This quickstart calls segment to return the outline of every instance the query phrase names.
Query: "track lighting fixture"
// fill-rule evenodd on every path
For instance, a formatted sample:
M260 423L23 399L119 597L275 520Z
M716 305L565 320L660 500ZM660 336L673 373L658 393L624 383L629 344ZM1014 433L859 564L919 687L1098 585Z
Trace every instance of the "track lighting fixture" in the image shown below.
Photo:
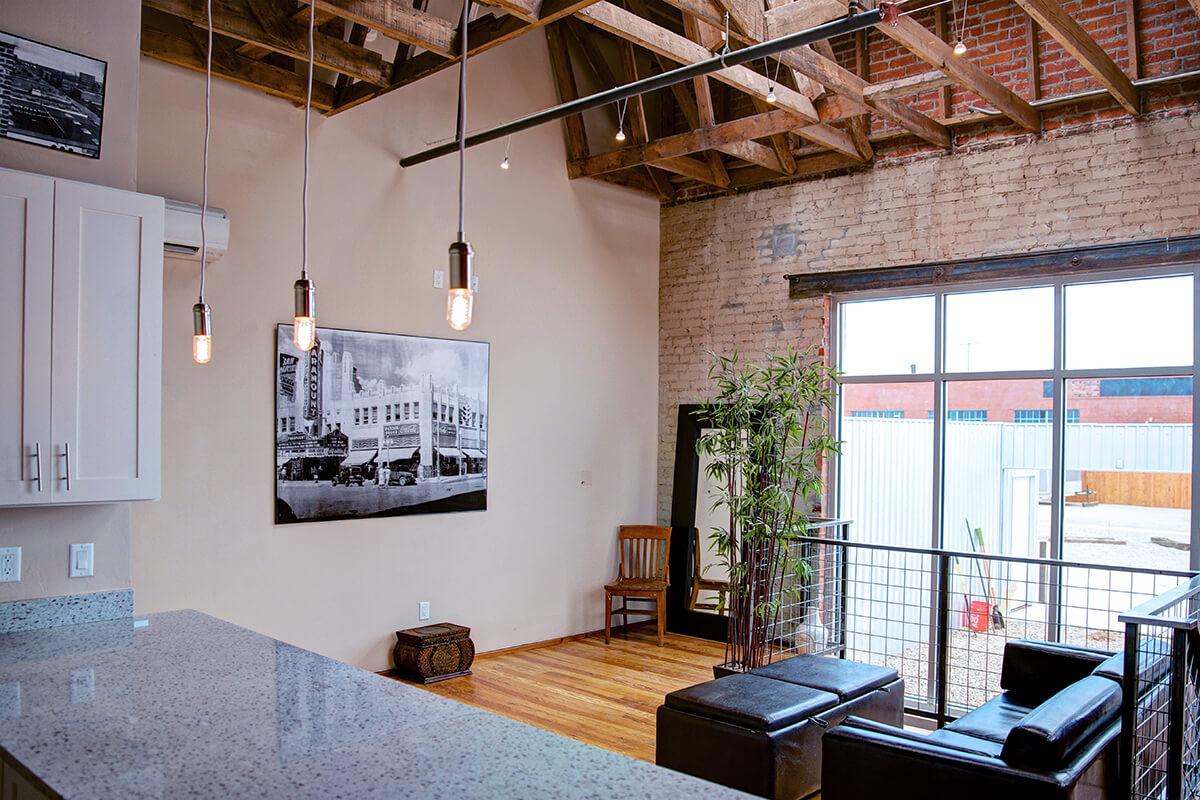
M777 82L780 62L777 59L773 78L771 75L769 63L768 59L764 57L764 72L769 79L768 91L765 97L766 102L774 104L776 101L775 86Z
M212 356L211 311L204 298L207 260L206 222L208 202L208 177L211 118L212 54L213 45L212 0L207 0L207 31L204 140L203 149L201 230L201 259L198 301L193 307L193 322L192 355L194 363L202 365L208 363Z
M961 14L957 8L955 0L951 0L951 10L953 15L952 24L953 28L957 35L955 44L953 48L953 53L957 56L963 56L967 51L967 46L965 43L965 35L967 8L968 0L963 0Z
M449 285L446 312L446 319L451 328L457 331L464 331L472 324L473 310L473 248L465 239L465 156L467 81L467 68L468 58L464 55L460 60L457 132L459 155L459 178L458 237L449 247ZM461 52L465 54L469 52L467 40L469 15L471 0L463 0L460 34L461 38ZM507 168L507 145L506 154L501 166Z
M315 3L309 3L308 45L308 66L305 111L302 219L303 255L301 277L294 283L294 305L293 342L298 349L305 352L311 351L317 342L315 285L309 278L309 257L308 234L309 203L308 199L311 103L314 63Z
M511 136L506 138L504 156L500 164L500 169L506 170L510 169L509 153L511 141Z
M961 37L956 43L953 49L954 54L959 56L964 55L967 51L967 47Z
M618 142L624 142L626 139L626 135L623 129L623 124L628 103L628 99L617 101L618 119L618 128L614 138Z

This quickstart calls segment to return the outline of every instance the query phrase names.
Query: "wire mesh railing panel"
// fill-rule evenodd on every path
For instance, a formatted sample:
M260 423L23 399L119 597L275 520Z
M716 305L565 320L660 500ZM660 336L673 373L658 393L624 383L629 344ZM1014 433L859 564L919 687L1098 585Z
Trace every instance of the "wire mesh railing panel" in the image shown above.
M952 551L852 543L839 536L812 536L795 541L793 554L810 564L806 580L782 593L775 637L776 658L803 653L835 654L851 660L895 668L905 681L907 711L947 722L999 695L1005 643L1021 639L1045 640L1112 652L1123 648L1125 631L1119 616L1188 580L1192 574Z
M1121 616L1126 647L1122 744L1122 760L1132 800L1193 800L1200 797L1200 613L1200 579L1195 579L1142 603Z

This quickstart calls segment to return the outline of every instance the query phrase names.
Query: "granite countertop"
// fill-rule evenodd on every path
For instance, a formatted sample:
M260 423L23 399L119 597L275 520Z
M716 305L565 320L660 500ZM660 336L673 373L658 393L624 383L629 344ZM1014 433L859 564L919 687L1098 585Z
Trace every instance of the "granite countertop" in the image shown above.
M376 797L399 798L747 798L738 792L587 745L452 701L261 635L195 611L177 611L135 618L0 635L0 749L64 798L299 798Z

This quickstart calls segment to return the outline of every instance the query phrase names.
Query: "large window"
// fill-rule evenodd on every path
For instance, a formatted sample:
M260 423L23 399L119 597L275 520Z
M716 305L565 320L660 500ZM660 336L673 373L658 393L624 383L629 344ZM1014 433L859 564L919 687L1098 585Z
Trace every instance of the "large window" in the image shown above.
M987 553L1166 569L1195 567L1200 539L1192 506L1192 469L1197 460L1193 426L1197 321L1194 311L1195 275L1186 272L1061 278L978 288L841 297L835 326L836 362L843 374L839 421L844 450L834 473L834 501L838 514L854 520L854 538L871 543L983 550Z

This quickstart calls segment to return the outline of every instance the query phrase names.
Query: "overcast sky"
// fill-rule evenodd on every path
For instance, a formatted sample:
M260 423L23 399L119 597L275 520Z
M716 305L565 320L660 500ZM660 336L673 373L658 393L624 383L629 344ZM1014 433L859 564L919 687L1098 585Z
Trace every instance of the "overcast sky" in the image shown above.
M1182 276L1068 286L1064 297L1066 368L1191 365L1193 354L1193 277ZM1053 289L1037 288L947 295L945 370L950 371L1045 369L1052 368L1053 324ZM934 301L931 296L843 304L843 321L839 331L842 342L842 369L849 374L889 374L933 371Z

